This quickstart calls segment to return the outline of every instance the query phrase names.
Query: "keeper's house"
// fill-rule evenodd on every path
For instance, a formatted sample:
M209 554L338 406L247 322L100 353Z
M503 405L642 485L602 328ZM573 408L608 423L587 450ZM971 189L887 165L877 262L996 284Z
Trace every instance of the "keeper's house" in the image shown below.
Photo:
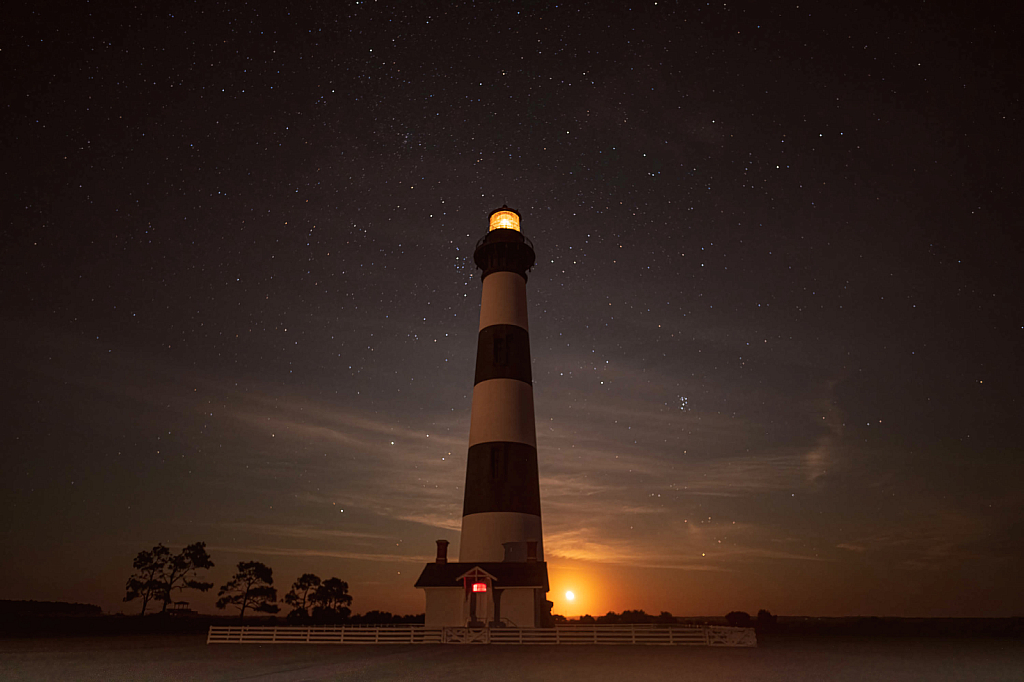
M549 589L546 563L537 561L537 542L528 542L524 548L506 546L506 560L501 562L447 563L447 540L438 540L437 561L426 565L415 585L426 593L426 627L526 627L551 627L549 602L545 598Z

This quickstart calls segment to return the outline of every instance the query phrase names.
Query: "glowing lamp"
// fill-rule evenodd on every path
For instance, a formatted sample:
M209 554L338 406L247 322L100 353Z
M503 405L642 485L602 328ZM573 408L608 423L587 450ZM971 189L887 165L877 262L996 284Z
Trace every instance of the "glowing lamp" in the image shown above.
M500 229L511 229L516 231L520 231L520 219L519 214L512 210L501 209L491 213L489 221L489 231Z
M482 582L477 582L472 584L472 592L477 593L483 593L487 592L487 587L486 583Z

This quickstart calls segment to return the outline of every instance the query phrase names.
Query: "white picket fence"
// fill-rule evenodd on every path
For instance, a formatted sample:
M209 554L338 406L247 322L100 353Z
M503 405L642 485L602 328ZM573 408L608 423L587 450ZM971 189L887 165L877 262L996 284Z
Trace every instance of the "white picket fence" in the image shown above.
M360 644L409 644L444 643L444 628L426 628L422 625L378 626L315 626L305 627L289 626L283 627L261 626L210 626L207 643L257 643Z
M474 628L454 627L428 628L421 625L395 626L321 626L299 627L237 626L210 626L207 643L312 644L520 644L677 645L757 647L754 629L717 626L587 625L560 626L553 628Z

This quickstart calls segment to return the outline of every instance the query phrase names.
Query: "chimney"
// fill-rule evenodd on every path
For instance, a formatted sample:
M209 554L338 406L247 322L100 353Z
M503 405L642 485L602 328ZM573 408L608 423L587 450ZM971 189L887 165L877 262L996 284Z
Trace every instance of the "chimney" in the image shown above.
M437 546L436 564L447 564L447 550L449 543L449 541L442 539L436 540Z
M538 541L526 541L527 553L527 563L537 563L537 551Z

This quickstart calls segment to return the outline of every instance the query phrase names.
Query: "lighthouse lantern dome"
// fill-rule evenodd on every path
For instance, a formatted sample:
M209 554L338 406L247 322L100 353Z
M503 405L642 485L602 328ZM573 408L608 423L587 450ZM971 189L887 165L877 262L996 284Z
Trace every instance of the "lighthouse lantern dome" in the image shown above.
M492 212L489 217L489 231L501 229L508 229L520 231L520 216L518 212L505 206Z

